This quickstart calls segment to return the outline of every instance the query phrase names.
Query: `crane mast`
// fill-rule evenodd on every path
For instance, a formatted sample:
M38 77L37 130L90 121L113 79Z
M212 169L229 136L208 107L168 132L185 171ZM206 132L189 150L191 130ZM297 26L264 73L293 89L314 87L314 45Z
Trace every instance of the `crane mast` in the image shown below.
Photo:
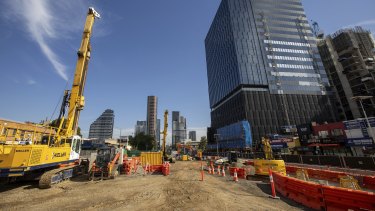
M163 156L165 159L166 155L166 138L167 134L168 122L168 110L165 110L164 115L164 129L162 133L163 133L163 143L162 148Z
M83 95L86 80L88 65L90 58L91 50L90 39L95 18L100 18L100 14L95 11L94 8L90 7L87 15L80 47L77 53L78 57L75 72L74 78L71 90L69 95L69 91L65 91L65 94L60 114L61 119L59 129L57 134L61 136L69 137L77 133L78 123L80 112L83 108L85 104L85 99ZM65 113L65 106L69 106L68 112L68 116L66 120L62 117Z

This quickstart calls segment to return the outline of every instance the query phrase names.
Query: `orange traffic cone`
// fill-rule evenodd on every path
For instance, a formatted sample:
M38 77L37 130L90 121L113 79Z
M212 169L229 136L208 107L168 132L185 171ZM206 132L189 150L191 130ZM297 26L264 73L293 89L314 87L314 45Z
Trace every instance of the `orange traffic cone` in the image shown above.
M215 174L215 169L212 165L212 174Z
M221 169L219 164L217 168L218 174L220 177L221 173L220 169Z
M238 182L237 171L236 167L234 170L234 174L233 181Z
M225 177L225 167L223 165L222 172L222 176Z

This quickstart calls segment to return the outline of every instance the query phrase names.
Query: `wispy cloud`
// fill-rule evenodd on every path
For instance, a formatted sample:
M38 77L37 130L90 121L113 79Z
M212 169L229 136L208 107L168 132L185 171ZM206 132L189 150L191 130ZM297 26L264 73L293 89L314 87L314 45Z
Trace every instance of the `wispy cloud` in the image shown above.
M8 18L13 18L23 23L31 37L36 41L40 48L43 53L53 66L58 75L67 81L68 77L66 71L66 67L61 63L59 58L51 48L48 42L48 40L57 38L57 31L55 23L56 22L54 14L51 8L50 1L44 0L35 0L31 1L25 0L13 0L8 2L9 9L8 14Z
M28 85L32 85L36 84L36 81L32 79L28 79L27 82Z

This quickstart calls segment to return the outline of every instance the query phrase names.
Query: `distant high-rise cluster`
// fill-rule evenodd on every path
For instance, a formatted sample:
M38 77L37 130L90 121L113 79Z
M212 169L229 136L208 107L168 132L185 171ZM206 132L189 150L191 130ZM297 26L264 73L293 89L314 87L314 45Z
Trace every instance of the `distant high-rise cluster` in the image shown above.
M180 116L180 112L178 111L172 111L172 147L175 148L176 148L177 144L183 142L186 138L187 134L186 127L186 118L185 118L182 116Z
M103 112L101 116L96 119L90 126L89 134L89 138L94 138L102 140L110 138L112 138L113 133L114 121L114 111L110 109L108 109Z
M189 131L189 139L193 140L191 141L196 141L197 140L196 137L196 131Z
M365 30L359 26L355 28L340 30L334 34L318 41L318 46L324 65L329 77L331 85L336 95L335 102L339 109L338 109L340 120L349 120L364 117L359 101L352 100L353 97L358 96L375 96L375 83L374 79L375 73L375 56L374 49L375 47L373 37L370 31ZM373 98L363 100L364 108L368 116L375 116L375 99Z

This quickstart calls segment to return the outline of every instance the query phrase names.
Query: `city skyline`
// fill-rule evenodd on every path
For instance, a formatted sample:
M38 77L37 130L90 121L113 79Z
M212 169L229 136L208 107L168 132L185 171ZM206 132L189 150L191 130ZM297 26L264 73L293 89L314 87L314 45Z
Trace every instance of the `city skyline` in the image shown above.
M196 0L187 2L166 1L162 3L139 1L133 3L117 2L106 4L100 1L89 2L101 13L103 19L98 21L93 31L92 48L92 57L90 62L87 83L85 90L86 106L82 112L79 125L86 137L88 133L89 125L104 109L109 107L116 111L116 117L114 137L119 136L120 132L128 135L134 132L134 124L137 119L143 119L146 106L143 99L149 95L159 96L159 109L178 110L185 114L191 126L188 130L197 130L197 140L203 134L198 131L204 131L210 124L206 71L206 63L204 53L204 38L212 21L220 1L205 2ZM66 84L65 78L70 77L74 69L77 48L81 37L82 23L89 3L81 1L67 1L55 3L46 2L39 7L34 1L34 6L51 15L42 20L47 22L51 35L39 28L44 25L38 21L38 10L25 10L26 1L2 1L0 21L2 28L0 35L2 61L1 71L5 80L0 85L0 90L6 90L7 101L0 105L0 117L20 121L31 121L38 122L52 115ZM359 24L374 32L375 22L369 11L375 5L374 1L348 2L344 4L340 1L305 1L303 3L309 20L317 21L326 34L333 33L342 27ZM43 52L49 49L55 53L55 57L49 59ZM349 17L344 14L352 10L365 11ZM185 85L181 86L179 80L174 81L169 78L184 78ZM343 12L330 16L332 7ZM27 28L34 23L41 32ZM69 28L58 25L62 20L70 26ZM146 86L139 86L140 82L145 82ZM59 64L63 64L65 68L61 69ZM42 36L42 40L37 40L38 36ZM162 119L160 113L157 118Z

